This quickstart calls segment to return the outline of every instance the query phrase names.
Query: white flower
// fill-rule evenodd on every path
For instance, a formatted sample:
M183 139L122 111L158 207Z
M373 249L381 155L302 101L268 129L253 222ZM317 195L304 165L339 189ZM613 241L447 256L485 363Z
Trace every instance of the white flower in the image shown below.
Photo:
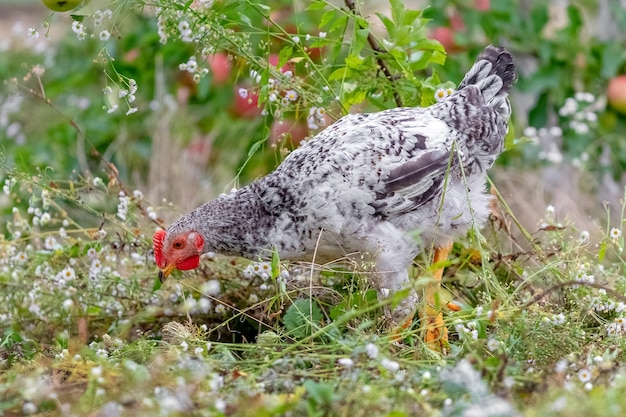
M582 369L578 372L578 377L581 382L585 383L590 381L591 380L592 374L590 370L586 368Z
M49 213L48 212L44 212L41 216L40 219L40 223L42 226L48 223L51 219L51 217Z
M372 343L368 343L365 348L366 353L370 359L374 359L378 357L379 352L379 348L374 344Z
M298 43L300 42L300 38L297 36L293 36L292 39L294 43Z
M188 350L189 346L187 342L185 341L181 341L180 344L181 349L185 352Z
M110 32L106 30L102 31L101 31L99 35L99 39L102 41L108 41L110 37Z
M560 374L562 374L566 372L568 368L568 361L565 359L561 359L556 363L555 367L555 371Z
M523 134L525 137L532 138L537 138L537 130L536 128L532 126L528 126L523 130Z
M288 90L285 94L285 98L286 98L290 101L295 101L298 99L298 95L296 91L292 90Z
M53 236L48 236L44 241L44 248L47 250L56 250L61 249L61 246Z
M618 228L613 227L610 231L609 234L612 240L615 241L620 238L620 237L622 233Z
M217 280L209 280L202 285L201 288L202 293L206 294L207 295L216 296L220 294L221 292L221 285L219 281Z
M38 409L36 405L33 403L29 401L28 401L23 404L22 409L24 415L29 415L37 413Z
M586 230L582 230L579 236L579 242L584 243L589 241L590 233Z
M103 370L104 369L100 366L96 366L92 368L90 372L92 376L97 377L95 378L102 376Z
M180 32L186 32L190 30L190 26L188 22L184 20L183 20L179 22L178 27L178 28Z
M138 108L136 107L131 107L126 113L126 115L129 115L134 113L138 111Z
M238 91L239 96L244 99L248 97L248 90L244 88L239 88Z
M63 302L63 309L68 310L69 310L73 307L73 303L74 304L72 299L65 299Z
M386 369L391 372L397 372L400 368L400 366L398 362L391 360L387 358L383 358L381 361L381 366L382 366Z
M437 102L441 102L446 99L449 95L449 89L446 89L440 88L438 89L437 89L434 96Z
M319 32L319 37L321 38L325 38L327 34L326 32Z
M84 27L82 23L78 21L74 20L76 21L73 21L71 27L73 32L74 32L77 34L82 33L84 29Z
M555 213L555 207L552 205L548 205L546 208L546 214L549 215L554 215Z
M487 342L487 349L492 352L497 350L499 348L500 344L500 343L497 339L493 338L489 338Z
M223 304L219 303L215 308L215 312L218 314L224 314L226 312L226 308Z
M346 368L350 368L353 367L354 363L354 361L350 358L341 358L337 360L338 364Z

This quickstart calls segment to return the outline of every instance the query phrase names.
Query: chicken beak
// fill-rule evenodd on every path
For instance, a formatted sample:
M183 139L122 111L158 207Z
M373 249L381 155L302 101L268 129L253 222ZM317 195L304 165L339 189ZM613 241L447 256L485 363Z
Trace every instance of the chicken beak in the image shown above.
M159 279L161 283L163 283L174 269L176 268L176 266L173 262L172 264L166 266L159 271Z

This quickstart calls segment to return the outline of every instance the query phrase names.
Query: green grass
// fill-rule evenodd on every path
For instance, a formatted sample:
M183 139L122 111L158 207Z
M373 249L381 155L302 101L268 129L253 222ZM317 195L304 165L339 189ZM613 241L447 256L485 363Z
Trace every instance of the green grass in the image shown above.
M457 241L445 275L446 287L463 307L461 311L446 313L451 349L447 356L429 350L421 341L419 320L395 343L381 318L382 308L357 265L314 266L307 265L267 264L220 257L205 260L198 271L178 274L160 286L150 251L150 237L159 221L151 212L160 212L131 191L125 221L117 215L121 187L117 180L94 181L79 178L65 183L8 171L4 203L16 207L7 223L8 239L0 241L0 284L3 288L0 312L4 328L1 343L0 409L7 415L137 415L336 416L605 415L606 411L619 415L626 407L622 392L626 384L623 370L625 317L623 236L608 224L605 237L598 241L581 239L574 225L557 225L550 210L536 220L541 229L532 235L533 242L515 242L493 222L481 238ZM426 254L416 264L418 287L428 281L429 263Z

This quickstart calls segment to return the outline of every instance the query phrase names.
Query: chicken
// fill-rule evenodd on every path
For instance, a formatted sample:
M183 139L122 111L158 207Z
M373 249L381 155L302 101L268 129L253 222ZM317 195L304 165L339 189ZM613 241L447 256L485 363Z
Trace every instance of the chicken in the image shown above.
M408 269L419 252L428 247L439 248L437 259L445 258L453 240L464 234L474 225L481 227L488 217L490 196L485 189L486 173L502 150L511 111L507 96L516 76L512 56L503 48L489 45L479 56L456 90L447 98L427 108L396 108L375 113L347 115L293 151L274 172L236 191L208 202L182 217L167 229L157 231L153 238L155 258L162 281L175 269L186 270L198 267L201 253L211 252L254 259L269 258L275 249L282 260L309 261L323 263L346 257L365 260L376 266L369 278L381 300L407 288L409 294L389 313L392 322L402 324L413 317L419 297L409 280ZM427 322L431 329L430 339L445 338L445 330L434 303L436 282L427 291Z

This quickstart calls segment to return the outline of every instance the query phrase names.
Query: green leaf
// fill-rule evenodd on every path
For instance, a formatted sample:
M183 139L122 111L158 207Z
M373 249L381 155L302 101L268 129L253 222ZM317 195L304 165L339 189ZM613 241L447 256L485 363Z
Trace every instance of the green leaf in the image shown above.
M279 256L277 250L272 251L271 268L272 279L275 280L279 277L280 273L280 261Z
M321 29L323 28L331 22L336 15L336 12L333 10L327 10L322 16L320 20L319 27Z
M262 139L252 144L252 145L248 152L248 157L252 156L253 155L262 147L265 142L265 139Z
M310 299L299 299L294 302L287 310L283 318L283 322L285 327L292 337L298 339L302 339L312 334L319 326L323 319L323 315L318 305Z
M238 13L238 14L241 21L247 25L251 27L253 26L251 19L245 14L241 12Z
M316 0L314 2L307 7L306 6L305 10L310 11L320 10L324 9L327 5L327 3L326 1Z
M385 27L391 39L395 37L396 26L393 21L386 16L380 13L376 12L376 14L381 21Z
M359 29L355 31L355 36L353 41L351 53L354 54L358 54L364 47L367 42L367 40L369 33L369 29L365 28L366 29Z
M350 55L345 58L346 67L348 68L357 70L362 68L364 61L365 61L363 57L356 55Z
M510 123L509 126L508 131L504 139L505 149L508 150L514 147L515 132L515 128L513 123Z
M338 80L343 80L350 75L351 71L346 67L340 67L332 72L328 77L329 81Z
M338 29L344 30L346 25L347 25L348 19L348 15L341 15L340 17L336 19L334 23L330 26L329 31L334 31Z
M157 275L155 273L154 284L153 282L152 292L158 291L161 287L162 285L161 281Z
M287 45L280 50L279 54L279 58L277 66L277 68L282 68L292 56L293 54L293 46L291 45Z
M306 380L303 385L309 396L309 400L313 402L316 407L324 406L332 405L335 389L334 385L324 382L318 382L311 380Z
M607 244L604 240L600 245L600 247L598 253L598 260L600 263L603 262L606 255L607 248Z

